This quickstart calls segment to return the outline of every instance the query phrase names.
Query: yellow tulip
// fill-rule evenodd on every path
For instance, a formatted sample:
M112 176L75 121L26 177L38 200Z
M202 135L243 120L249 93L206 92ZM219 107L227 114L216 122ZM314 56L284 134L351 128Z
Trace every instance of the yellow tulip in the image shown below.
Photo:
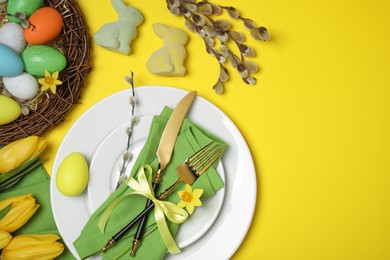
M46 143L44 139L40 138L37 136L29 136L29 137L17 140L7 145L0 149L0 174L4 174L10 171L15 169L21 165L28 160L32 158L46 147Z
M17 196L6 199L0 202L0 211L12 203L12 205L10 209L4 217L0 221L0 230L6 231L10 233L15 231L24 225L33 215L37 209L38 209L39 205L35 203L35 199L33 198L32 194L26 194L28 195Z
M12 237L8 232L0 230L0 249L1 249L8 245L9 242L11 241Z
M2 259L5 260L36 260L53 259L60 255L63 251L64 247L62 243L55 241L61 238L56 235L52 234L29 234L27 235L21 235L14 237L8 245L3 249L2 254Z

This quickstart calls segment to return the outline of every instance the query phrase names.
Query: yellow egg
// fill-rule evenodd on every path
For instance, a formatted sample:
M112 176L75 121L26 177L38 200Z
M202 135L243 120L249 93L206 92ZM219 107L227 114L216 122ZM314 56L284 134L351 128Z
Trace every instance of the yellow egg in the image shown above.
M6 96L2 95L0 95L0 125L4 125L9 123L17 119L21 114L21 108L19 104L14 100Z
M61 163L58 169L56 177L56 184L59 191L63 194L67 196L78 196L83 192L86 187L88 182L89 174L88 164L85 158L82 154L77 152L73 152L66 157Z

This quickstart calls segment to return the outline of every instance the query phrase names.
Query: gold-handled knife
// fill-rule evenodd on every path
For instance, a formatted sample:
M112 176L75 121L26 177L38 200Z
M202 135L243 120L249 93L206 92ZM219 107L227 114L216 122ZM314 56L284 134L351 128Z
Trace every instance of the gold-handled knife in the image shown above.
M174 146L179 132L183 121L189 109L195 98L197 93L196 91L192 91L185 96L177 105L171 115L166 125L164 130L156 153L159 161L159 164L156 176L153 184L159 185L163 173L166 167L170 162Z
M157 172L153 184L153 188L155 193L156 193L165 169L170 162L174 146L183 121L197 94L197 91L192 91L185 96L176 106L169 119L166 125L164 130L156 153L158 158L159 163ZM133 247L131 251L131 255L133 256L140 245L143 230L146 220L147 214L140 221L140 223L134 237L133 243ZM115 244L132 226L127 225L113 237L101 251L101 252L105 252L109 248ZM145 208L149 207L153 202L149 199L146 204Z

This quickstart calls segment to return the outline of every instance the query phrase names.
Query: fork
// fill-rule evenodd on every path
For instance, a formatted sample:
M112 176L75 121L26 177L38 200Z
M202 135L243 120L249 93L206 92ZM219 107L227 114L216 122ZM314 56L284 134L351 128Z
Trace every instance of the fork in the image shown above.
M192 185L196 180L200 176L221 156L223 152L223 148L213 141L208 144L192 155L176 168L176 170L179 176L178 180L169 187L162 193L157 197L160 200L166 199L179 184L183 182ZM130 222L125 227L112 237L112 239L99 251L103 253L111 247L133 226L141 219L153 208L154 208L154 204L152 204L146 208ZM130 255L134 256L134 253L140 245L139 243L134 243Z
M222 154L223 150L217 143L211 142L205 146L191 156L176 168L179 176L179 179L162 193L158 197L159 201L160 200L166 199L170 194L180 183L184 182L190 185L194 183L196 179L204 173L220 156Z

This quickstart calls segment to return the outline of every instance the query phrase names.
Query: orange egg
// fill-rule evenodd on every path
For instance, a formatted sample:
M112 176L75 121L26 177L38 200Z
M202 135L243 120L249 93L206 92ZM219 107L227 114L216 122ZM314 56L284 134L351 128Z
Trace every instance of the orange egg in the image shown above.
M24 30L24 37L28 43L33 44L43 44L48 42L56 38L60 33L62 29L63 25L63 20L62 16L56 9L49 7L44 7L39 9L32 14L29 19L30 26Z

